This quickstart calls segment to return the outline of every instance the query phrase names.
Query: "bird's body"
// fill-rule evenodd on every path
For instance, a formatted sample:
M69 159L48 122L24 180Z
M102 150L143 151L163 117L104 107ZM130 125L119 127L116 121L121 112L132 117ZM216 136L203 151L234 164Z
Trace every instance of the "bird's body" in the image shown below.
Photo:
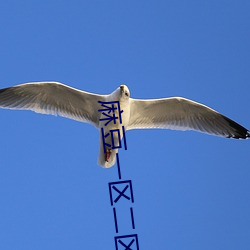
M121 115L122 117L122 123L118 122L117 120L115 124L113 121L109 122L105 127L107 120L101 120L106 118L102 111L100 114L99 130L100 128L100 147L99 152L98 163L100 166L109 167L113 166L115 163L116 158L116 154L118 151L118 149L112 149L108 148L107 151L109 152L104 153L103 142L102 144L103 139L102 132L101 134L101 130L103 127L104 135L109 134L111 130L115 130L119 129L120 133L120 140L121 140L123 136L123 132L122 127L127 128L130 114L130 99L128 98L119 98L121 97L120 92L120 88L118 88L111 94L106 98L105 102L116 102L118 101L120 106L120 110L123 111ZM116 132L113 134L114 138L114 142L113 144L117 146L119 143L119 139ZM113 137L109 136L105 140L106 143L112 145L112 138ZM119 112L118 107L115 111L115 117L119 118ZM99 107L101 110L101 105Z
M102 127L104 135L108 134L112 130L120 130L120 140L123 134L123 125L125 131L135 129L143 129L156 128L180 130L194 130L206 133L229 138L244 139L250 137L250 132L245 128L214 110L204 105L181 97L177 97L147 100L136 99L130 98L130 93L127 85L122 85L109 95L99 95L75 89L63 84L55 82L37 82L23 84L8 88L0 89L0 108L31 110L43 114L61 115L65 117L94 125L100 132L100 146L98 164L104 167L108 168L114 165L118 149L107 146L103 147L103 140ZM106 103L108 102L119 102L122 119L122 124L118 120L115 124L113 121L107 123L105 112L101 112L101 103ZM114 141L111 140L111 136L107 137L105 143L116 146L120 143L116 132L114 134ZM119 116L118 107L115 111L115 117ZM110 103L107 107L111 107Z

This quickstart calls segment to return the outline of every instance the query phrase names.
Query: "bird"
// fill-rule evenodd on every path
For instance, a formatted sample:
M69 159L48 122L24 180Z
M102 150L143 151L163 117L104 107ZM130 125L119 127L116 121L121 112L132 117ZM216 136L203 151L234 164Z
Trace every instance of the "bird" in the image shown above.
M87 92L66 85L58 82L30 82L6 88L0 89L0 108L22 110L31 110L43 114L57 115L93 125L99 130L100 137L98 163L101 167L108 168L114 166L119 147L117 147L125 132L135 129L151 129L192 130L227 138L242 139L246 139L250 137L250 131L234 121L209 107L197 102L181 97L173 97L157 99L135 99L130 97L130 90L124 83L108 95L104 95ZM113 117L118 117L109 121L110 115L100 110L106 110L113 111ZM113 139L110 135L104 143L105 136L109 135L109 131L113 131ZM120 111L117 106L112 106L111 102L119 103ZM119 114L122 118L122 123L117 121ZM120 132L115 135L115 131Z

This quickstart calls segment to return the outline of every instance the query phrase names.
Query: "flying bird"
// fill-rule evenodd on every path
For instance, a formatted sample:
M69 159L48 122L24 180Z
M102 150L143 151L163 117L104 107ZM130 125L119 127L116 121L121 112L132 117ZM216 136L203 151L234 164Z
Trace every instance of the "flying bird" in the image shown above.
M122 126L124 126L125 131L136 129L149 129L154 128L180 130L193 130L214 135L228 138L243 139L250 137L250 131L232 120L212 109L200 103L181 97L176 97L157 99L134 99L130 97L130 91L126 85L120 85L115 91L108 95L103 95L91 93L76 89L58 82L34 82L17 85L9 88L0 89L0 107L8 109L29 110L44 114L58 115L75 120L92 124L100 131L100 141L98 163L101 166L107 168L111 167L115 164L117 149L103 144L102 129L105 135L111 130L117 130L121 131L120 138L122 137ZM107 115L103 112L98 111L102 108L100 103L111 102L120 102L120 110L122 110L122 124L118 122L109 122L107 125ZM113 145L118 145L119 139L117 135L114 135ZM107 144L112 145L111 136L105 140ZM118 116L118 107L114 112ZM107 107L111 107L110 103Z

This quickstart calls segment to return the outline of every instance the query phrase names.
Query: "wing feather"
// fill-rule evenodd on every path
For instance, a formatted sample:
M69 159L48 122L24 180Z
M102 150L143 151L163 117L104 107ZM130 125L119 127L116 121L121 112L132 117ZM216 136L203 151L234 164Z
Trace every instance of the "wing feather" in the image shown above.
M106 101L106 95L99 95L79 90L57 82L33 82L15 86L10 88L0 89L0 108L27 110L31 110L39 113L46 114L57 115L76 120L90 123L98 127L99 122L98 101Z
M232 120L212 109L202 104L180 97L175 97L171 98L157 99L147 100L131 99L130 118L129 124L127 130L136 129L143 129L156 128L180 130L193 130L225 137L240 138L244 138L250 137L250 133L248 130Z

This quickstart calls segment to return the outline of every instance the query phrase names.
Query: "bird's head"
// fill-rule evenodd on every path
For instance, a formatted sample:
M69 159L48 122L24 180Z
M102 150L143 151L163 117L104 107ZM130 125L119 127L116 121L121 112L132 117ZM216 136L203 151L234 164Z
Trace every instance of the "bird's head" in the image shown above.
M109 98L111 99L109 100L118 100L123 102L124 101L128 101L130 96L130 94L129 90L127 86L122 84L123 85L121 85L113 92L111 94Z
M127 86L123 84L119 86L120 90L120 95L122 99L128 99L130 96L130 92Z

